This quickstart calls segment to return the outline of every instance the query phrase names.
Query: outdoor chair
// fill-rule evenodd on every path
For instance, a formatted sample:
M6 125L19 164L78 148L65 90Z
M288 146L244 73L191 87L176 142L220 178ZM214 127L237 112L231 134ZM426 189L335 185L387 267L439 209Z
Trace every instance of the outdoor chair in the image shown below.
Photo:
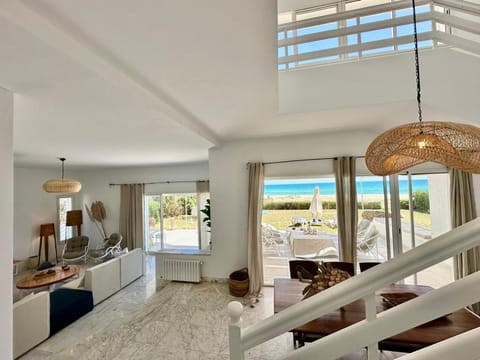
M86 236L76 236L67 240L62 253L62 258L63 264L70 262L76 262L82 259L86 263L88 258L89 238Z
M115 256L122 251L121 244L123 237L121 234L116 233L112 233L109 238L105 240L102 247L90 251L90 255L94 260L96 262L100 262L104 260Z
M379 233L373 221L363 219L358 226L357 233L357 249L362 252L368 254L374 258L378 258L378 247L377 240L379 236Z
M280 256L280 250L278 246L284 243L284 234L283 234L272 226L268 224L262 224L261 227L262 237L262 241L264 249L275 249Z

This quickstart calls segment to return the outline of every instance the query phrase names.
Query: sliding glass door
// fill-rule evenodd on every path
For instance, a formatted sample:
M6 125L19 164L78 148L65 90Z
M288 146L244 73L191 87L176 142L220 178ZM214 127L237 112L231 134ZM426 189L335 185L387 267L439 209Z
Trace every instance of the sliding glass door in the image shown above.
M449 176L445 171L441 173L422 171L387 177L357 176L358 225L357 232L357 256L358 262L383 262L388 260L421 245L450 230ZM437 288L453 281L453 263L451 258L443 262L405 279L404 283L427 285Z

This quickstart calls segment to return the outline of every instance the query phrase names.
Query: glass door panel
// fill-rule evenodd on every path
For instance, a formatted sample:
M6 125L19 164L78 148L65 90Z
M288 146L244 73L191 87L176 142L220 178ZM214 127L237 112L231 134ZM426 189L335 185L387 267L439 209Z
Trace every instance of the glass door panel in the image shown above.
M358 262L378 261L383 262L390 258L390 246L389 242L391 225L389 207L389 201L390 195L384 191L390 187L387 180L384 184L383 177L367 176L358 176L356 179L357 191L358 213L357 244L357 256Z
M400 204L401 230L401 252L406 252L427 242L451 229L450 222L449 183L448 173L436 174L417 175L413 174L403 175L398 177ZM428 285L438 288L454 280L452 259L443 262L405 279L405 283Z

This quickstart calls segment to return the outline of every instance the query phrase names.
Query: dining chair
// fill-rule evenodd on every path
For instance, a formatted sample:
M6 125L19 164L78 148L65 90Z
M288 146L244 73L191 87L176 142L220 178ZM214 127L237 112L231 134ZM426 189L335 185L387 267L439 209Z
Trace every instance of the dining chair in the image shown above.
M381 264L381 262L361 262L359 263L360 271L363 272L377 265Z
M290 274L290 278L294 279L298 279L299 278L298 274L298 270L302 272L302 277L306 279L312 279L314 275L318 274L318 266L317 262L310 260L290 260L289 263ZM299 269L299 267L301 267L307 271L310 275L306 274Z

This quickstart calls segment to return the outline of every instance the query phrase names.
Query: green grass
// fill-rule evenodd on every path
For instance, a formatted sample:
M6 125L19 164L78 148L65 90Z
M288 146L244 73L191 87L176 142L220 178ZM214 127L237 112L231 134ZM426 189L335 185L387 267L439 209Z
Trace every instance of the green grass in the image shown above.
M292 225L292 217L296 215L304 218L310 221L311 219L311 213L307 210L267 210L268 212L262 216L262 222L270 224L277 228L279 230L283 231L288 227L286 226ZM321 217L322 221L332 220L336 214L336 210L323 210L323 213ZM321 226L314 226L318 231L331 234L336 234L337 230L322 224Z
M197 217L189 216L188 214L186 218L185 215L174 218L172 217L168 218L164 218L164 230L190 230L197 229L198 225L197 221ZM160 229L160 225L158 223L154 224L151 224L150 228L155 229Z
M271 224L279 230L283 231L290 225L292 225L292 217L296 215L304 218L310 221L311 219L311 213L307 210L267 210L267 213L263 215L261 222ZM427 214L418 212L414 212L414 216L415 224L424 228L429 229L431 228L431 219L430 214ZM324 222L329 220L333 220L337 210L323 210L321 218ZM324 225L314 227L321 232L332 234L336 234L337 230ZM402 218L402 222L410 223L410 214L408 210L401 210ZM362 211L359 211L358 218L361 219Z

